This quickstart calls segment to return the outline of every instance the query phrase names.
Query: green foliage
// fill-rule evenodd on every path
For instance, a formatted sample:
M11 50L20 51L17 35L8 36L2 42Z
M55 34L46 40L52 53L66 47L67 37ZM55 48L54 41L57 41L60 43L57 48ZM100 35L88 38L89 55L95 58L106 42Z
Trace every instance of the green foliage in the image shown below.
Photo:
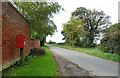
M68 49L74 50L88 54L92 55L103 58L104 59L106 59L117 62L120 62L120 56L117 54L106 53L102 51L98 48L97 47L95 48L85 48L75 47L67 45L61 45L53 44L56 46Z
M103 39L101 41L101 45L100 43L101 48L103 51L113 53L120 54L120 23L117 23L113 25L106 29L104 33L105 33Z
M48 35L52 35L56 30L56 26L52 20L51 20L53 16L53 14L55 14L59 12L59 10L60 10L62 9L60 5L56 2L47 2L41 1L39 2L17 2L13 3L15 4L17 8L20 12L30 23L31 37L35 39L41 40L42 42L43 38L44 38Z
M60 43L56 43L59 45L64 45L64 43L62 42Z
M72 14L72 18L75 18L79 20L80 21L81 21L86 24L83 28L83 30L86 32L82 34L85 34L83 38L82 36L80 41L79 39L79 43L81 43L81 47L91 47L95 46L94 41L96 36L98 36L100 32L108 26L110 25L109 19L110 17L106 15L103 11L99 12L94 9L94 10L87 9L83 7L79 7L81 8L77 8Z
M55 76L59 76L60 74L59 69L54 59L54 57L53 57L51 52L50 52L48 47L44 46L45 47L41 47L41 49L45 49L46 51L46 55L44 56L35 56L33 57L29 56L25 59L31 61L27 64L23 66L20 66L13 68L10 70L5 74L2 75L5 76L11 76L9 77L18 76L16 77L21 76L27 76L25 77L30 76L38 76L38 78L41 76L53 76L51 77Z
M40 41L40 46L44 46L44 45L46 41L46 37L45 37L41 40Z
M63 31L61 33L63 34L64 38L62 39L66 40L65 43L68 44L73 45L71 46L76 46L77 45L77 41L79 38L80 33L81 34L83 30L82 29L84 25L85 27L85 24L80 21L79 21L76 19L71 18L71 20L67 23L63 25Z
M56 42L50 41L49 40L49 44L56 44Z

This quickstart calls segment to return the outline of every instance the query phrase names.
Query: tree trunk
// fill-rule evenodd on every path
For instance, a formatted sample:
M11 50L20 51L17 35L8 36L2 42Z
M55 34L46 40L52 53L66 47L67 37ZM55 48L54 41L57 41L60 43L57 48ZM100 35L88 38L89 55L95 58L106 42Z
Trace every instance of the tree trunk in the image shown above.
M46 37L44 37L43 40L40 41L40 46L44 46L44 44L46 41Z

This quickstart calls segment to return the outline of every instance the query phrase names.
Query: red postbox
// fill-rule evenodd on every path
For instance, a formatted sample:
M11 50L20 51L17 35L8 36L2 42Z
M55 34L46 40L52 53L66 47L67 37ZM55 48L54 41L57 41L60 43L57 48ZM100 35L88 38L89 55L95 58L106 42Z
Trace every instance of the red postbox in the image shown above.
M22 34L18 35L16 37L16 48L24 48L25 44L25 36Z

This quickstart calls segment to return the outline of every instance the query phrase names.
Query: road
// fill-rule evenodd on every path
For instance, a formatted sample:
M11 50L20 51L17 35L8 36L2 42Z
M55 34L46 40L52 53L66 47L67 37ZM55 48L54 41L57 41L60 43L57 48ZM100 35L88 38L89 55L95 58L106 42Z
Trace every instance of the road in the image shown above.
M50 45L48 45L50 49L53 53L57 54L67 59L68 60L72 61L73 63L77 64L81 67L82 67L87 70L92 72L94 75L99 76L118 76L118 64L119 63L113 62L106 60L93 56L89 55L76 51L66 49Z

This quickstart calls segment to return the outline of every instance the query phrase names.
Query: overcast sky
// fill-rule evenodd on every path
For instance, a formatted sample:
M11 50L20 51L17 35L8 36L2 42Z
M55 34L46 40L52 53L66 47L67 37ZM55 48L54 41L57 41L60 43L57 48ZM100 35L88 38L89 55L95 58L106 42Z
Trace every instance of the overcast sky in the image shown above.
M47 42L51 40L52 41L59 42L63 42L62 37L63 39L62 33L61 35L62 28L62 24L63 24L69 21L71 16L71 12L75 11L77 9L75 8L81 7L85 7L92 10L95 9L98 11L102 11L101 10L105 12L107 15L111 16L111 20L110 20L112 23L113 24L118 22L118 3L120 0L57 0L57 1L65 10L66 11L62 11L59 13L60 14L54 15L54 19L53 19L54 21L57 26L57 31L59 32L55 32L53 36L52 37L48 36L46 40Z

